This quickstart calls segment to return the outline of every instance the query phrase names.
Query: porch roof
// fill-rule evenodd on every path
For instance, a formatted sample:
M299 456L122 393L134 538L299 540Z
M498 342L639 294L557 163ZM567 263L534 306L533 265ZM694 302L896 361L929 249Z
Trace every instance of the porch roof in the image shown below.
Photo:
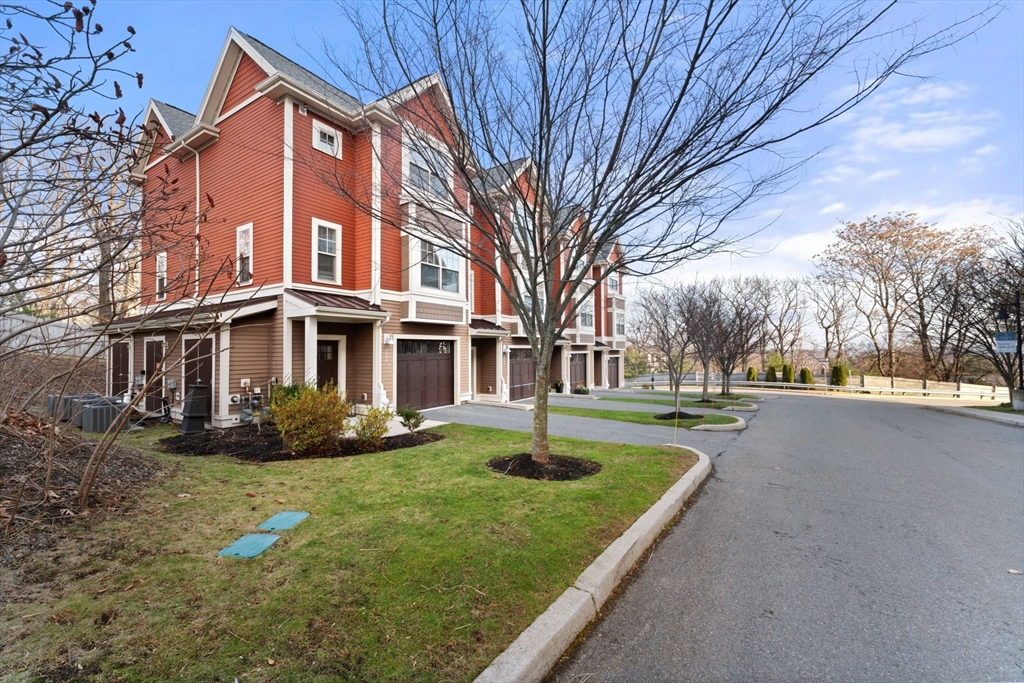
M251 315L276 308L277 296L265 296L230 302L220 302L195 306L164 308L144 314L114 319L108 326L101 323L93 326L96 330L109 329L143 328L172 327L190 324L208 324L212 322L223 322L227 320Z
M480 318L472 318L469 326L471 336L509 336L509 331L502 327L488 320Z

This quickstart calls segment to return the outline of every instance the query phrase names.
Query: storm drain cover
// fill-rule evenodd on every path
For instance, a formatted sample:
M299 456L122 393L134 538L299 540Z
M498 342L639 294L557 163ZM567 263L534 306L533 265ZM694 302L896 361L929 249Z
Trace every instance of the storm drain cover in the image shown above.
M309 516L310 513L299 511L283 511L276 514L257 527L266 531L275 531L292 529Z
M258 556L275 543L280 537L274 534L250 534L243 536L233 543L219 552L217 556L243 558L252 558Z

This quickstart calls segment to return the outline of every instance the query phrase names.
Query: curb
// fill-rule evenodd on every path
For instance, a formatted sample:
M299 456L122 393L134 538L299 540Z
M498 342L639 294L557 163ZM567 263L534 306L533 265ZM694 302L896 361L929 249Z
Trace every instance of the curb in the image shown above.
M970 417L1006 425L1024 428L1024 421L1017 420L1010 416L1005 416L995 413L990 415L970 410L962 410L952 407L920 406L924 409L947 414Z
M729 424L719 425L702 424L689 428L689 431L727 432L730 431L741 431L747 429L747 424L745 420L737 416L734 416L738 422Z
M478 405L490 407L494 407L526 411L531 411L535 408L530 404L524 404L509 402L505 403L501 402L483 401L474 399L474 400L465 401L464 404L474 405Z
M737 412L756 412L759 410L759 406L728 406L720 409L724 411Z
M528 627L475 679L474 683L530 683L542 681L577 637L596 616L621 581L679 512L684 504L711 472L711 463L707 455L691 447L679 446L697 454L698 460L659 500L642 515L591 564L563 594Z

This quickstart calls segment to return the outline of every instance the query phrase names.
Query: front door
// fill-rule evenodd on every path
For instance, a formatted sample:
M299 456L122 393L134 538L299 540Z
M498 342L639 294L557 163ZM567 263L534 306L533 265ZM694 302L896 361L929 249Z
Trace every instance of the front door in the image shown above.
M145 398L145 408L147 412L155 412L162 409L162 403L164 380L161 367L164 354L164 342L160 340L145 340L145 357L146 383L157 374L159 379L152 383L150 389Z
M321 339L317 341L317 384L318 388L323 388L328 382L332 382L336 388L339 384L338 368L339 366L339 344L338 340L325 340Z
M570 390L574 390L579 385L587 386L587 353L572 353L570 356Z
M187 398L190 386L201 384L209 388L206 393L207 399L205 409L205 415L209 418L212 414L211 408L213 376L213 339L208 338L200 340L189 339L184 342L186 350L184 355L185 385L181 394Z
M111 377L111 396L119 396L125 394L129 388L131 379L130 374L130 343L125 341L115 343L111 348L111 363L110 367Z
M610 389L615 389L619 388L619 369L620 357L610 357L608 360L608 385Z

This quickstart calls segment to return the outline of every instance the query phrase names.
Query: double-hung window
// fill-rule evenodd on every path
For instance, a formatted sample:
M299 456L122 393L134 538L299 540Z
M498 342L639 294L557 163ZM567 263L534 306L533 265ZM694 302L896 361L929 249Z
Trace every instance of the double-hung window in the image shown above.
M252 233L253 225L250 223L245 225L238 227L236 231L236 281L238 285L248 285L252 283Z
M322 282L340 284L340 226L322 221L314 221L314 243L315 249L314 280Z
M615 313L615 336L619 336L621 337L625 336L626 332L625 313Z
M331 127L317 121L313 121L313 146L322 152L338 158L342 158L341 141L338 131Z
M448 179L450 172L448 161L444 155L427 144L422 142L413 141L409 149L409 181L411 186L440 198L448 198Z
M155 284L156 296L157 300L162 300L166 299L167 280L167 257L166 252L161 252L156 255Z
M579 309L579 326L586 328L594 328L594 304L592 298L587 298L581 305Z
M608 275L607 284L609 292L615 294L619 293L619 278L617 273L613 273Z
M420 284L422 288L436 289L448 292L459 293L459 259L457 255L450 251L428 242L420 240Z

